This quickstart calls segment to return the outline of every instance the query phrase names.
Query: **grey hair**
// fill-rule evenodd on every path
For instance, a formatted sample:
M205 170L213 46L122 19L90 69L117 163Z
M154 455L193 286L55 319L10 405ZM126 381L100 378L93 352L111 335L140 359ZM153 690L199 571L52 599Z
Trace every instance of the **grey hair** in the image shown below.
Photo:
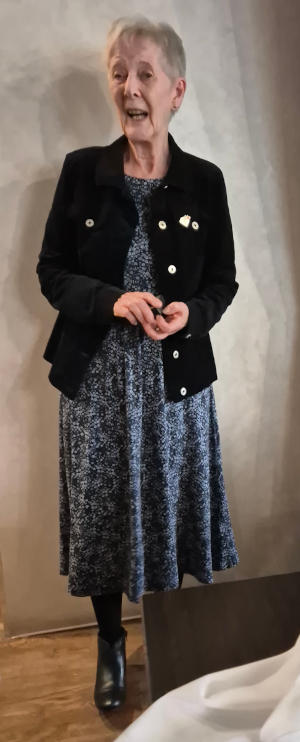
M113 21L109 29L103 55L107 69L116 44L121 37L125 37L128 41L130 37L137 37L150 38L162 50L164 70L172 82L178 77L186 77L186 57L184 47L181 39L169 23L159 22L155 23L151 21L144 15L137 13L130 16L123 16L119 17ZM172 110L170 114L172 118L176 111Z

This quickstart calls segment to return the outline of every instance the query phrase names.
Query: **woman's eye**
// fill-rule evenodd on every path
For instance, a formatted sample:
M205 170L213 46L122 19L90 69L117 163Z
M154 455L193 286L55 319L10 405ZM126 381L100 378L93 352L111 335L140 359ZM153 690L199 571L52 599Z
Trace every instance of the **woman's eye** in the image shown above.
M112 77L114 78L112 79L123 79L121 78L125 76L120 73L118 73L114 72ZM148 78L152 77L152 74L149 72L142 72L141 75L141 77L145 77Z

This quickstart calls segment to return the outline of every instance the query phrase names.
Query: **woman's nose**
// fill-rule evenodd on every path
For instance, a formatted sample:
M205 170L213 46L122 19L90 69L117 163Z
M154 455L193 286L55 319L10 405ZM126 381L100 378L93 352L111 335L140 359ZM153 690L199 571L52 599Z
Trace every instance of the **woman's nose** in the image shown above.
M139 93L138 86L138 80L137 76L133 73L129 73L127 76L124 87L124 91L127 95L129 97L140 94Z

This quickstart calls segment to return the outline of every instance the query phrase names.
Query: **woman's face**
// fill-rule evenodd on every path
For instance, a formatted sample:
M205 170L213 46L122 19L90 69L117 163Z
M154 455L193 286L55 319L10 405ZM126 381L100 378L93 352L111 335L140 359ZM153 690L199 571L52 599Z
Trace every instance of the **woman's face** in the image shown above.
M159 47L150 39L134 38L128 43L122 37L115 48L109 62L108 73L109 88L118 112L123 131L127 138L133 141L151 141L159 134L168 129L171 109L175 102L178 108L184 93L186 84L184 78L177 78L173 83L164 70L162 53ZM131 108L147 113L139 118L132 118L128 112Z

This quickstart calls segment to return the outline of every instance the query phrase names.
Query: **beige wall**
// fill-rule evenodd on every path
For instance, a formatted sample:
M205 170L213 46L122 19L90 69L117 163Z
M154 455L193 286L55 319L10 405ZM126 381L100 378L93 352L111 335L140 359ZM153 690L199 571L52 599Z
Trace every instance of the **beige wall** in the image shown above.
M89 598L75 598L67 594L66 579L58 574L58 393L47 381L49 366L41 357L56 315L41 295L35 271L42 234L64 153L83 145L108 143L121 133L109 99L99 53L112 18L127 12L143 9L150 18L170 21L184 40L188 59L187 90L183 105L170 128L182 148L218 163L224 172L235 238L237 271L240 288L235 301L211 333L219 377L214 386L219 418L227 493L241 563L232 570L214 573L216 582L300 569L299 530L299 483L300 479L299 432L299 331L297 311L300 283L299 258L299 55L296 37L300 19L300 4L295 0L217 0L166 0L163 7L157 1L123 3L76 0L72 2L21 0L17 3L6 0L0 6L2 66L1 113L1 373L2 421L1 460L1 551L6 634L11 635L92 622L94 617ZM122 613L136 615L141 609L124 598ZM185 577L184 585L198 585L193 577Z

